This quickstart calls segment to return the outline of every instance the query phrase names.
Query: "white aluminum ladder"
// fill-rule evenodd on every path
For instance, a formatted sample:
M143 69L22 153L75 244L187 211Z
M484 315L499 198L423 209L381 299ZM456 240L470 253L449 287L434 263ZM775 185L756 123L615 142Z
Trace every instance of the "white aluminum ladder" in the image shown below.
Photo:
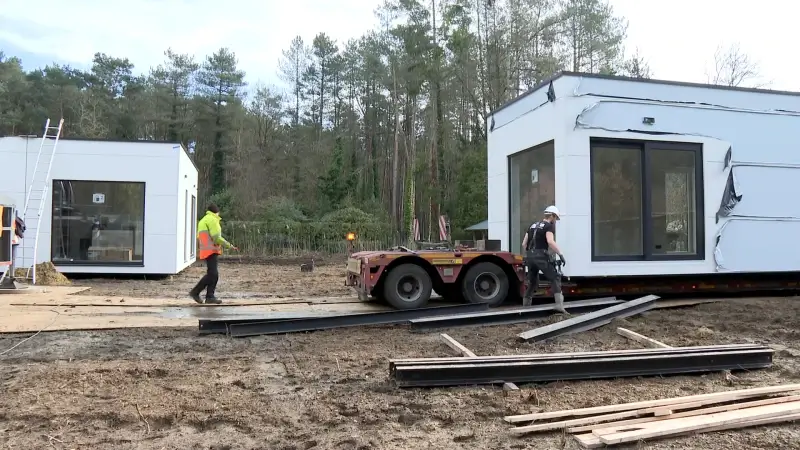
M23 209L23 218L26 226L24 237L21 241L22 256L23 260L30 264L25 278L31 280L32 284L36 285L36 270L38 246L41 221L50 187L51 170L64 122L63 117L59 122L57 127L51 126L51 122L48 117L45 127L33 172L31 182L28 188Z

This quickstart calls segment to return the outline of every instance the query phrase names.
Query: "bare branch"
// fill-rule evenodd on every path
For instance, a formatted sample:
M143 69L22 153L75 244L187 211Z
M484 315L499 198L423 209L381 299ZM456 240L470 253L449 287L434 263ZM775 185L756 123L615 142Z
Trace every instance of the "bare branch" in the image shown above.
M738 43L725 48L721 45L717 47L714 57L714 73L708 78L711 84L735 87L743 87L744 84L751 85L748 87L763 87L766 83L759 83L760 75L760 71L759 64L748 56L740 47Z

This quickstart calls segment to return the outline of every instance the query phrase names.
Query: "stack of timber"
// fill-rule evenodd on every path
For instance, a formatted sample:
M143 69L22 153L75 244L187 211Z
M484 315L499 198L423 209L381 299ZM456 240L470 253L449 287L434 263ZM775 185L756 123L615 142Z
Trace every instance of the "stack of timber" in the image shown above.
M749 344L735 344L691 347L655 348L614 351L608 351L455 358L390 359L389 376L400 387L450 386L513 383L550 382L554 381L700 373L728 370L747 370L771 367L774 350L766 346Z
M621 404L504 417L507 422L515 424L533 423L512 428L512 433L519 435L550 431L566 431L584 448L595 448L695 433L711 432L793 421L800 419L800 384L783 385Z

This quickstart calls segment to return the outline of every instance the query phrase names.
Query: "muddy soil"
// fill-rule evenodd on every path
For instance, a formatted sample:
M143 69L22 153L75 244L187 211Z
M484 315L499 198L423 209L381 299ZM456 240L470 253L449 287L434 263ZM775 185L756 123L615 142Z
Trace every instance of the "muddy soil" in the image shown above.
M316 265L311 273L300 272L300 262L289 264L282 260L280 264L268 263L252 264L242 263L235 259L220 262L221 277L217 289L217 296L224 300L236 301L234 299L251 298L320 297L333 296L349 296L354 295L350 289L344 286L345 262ZM104 296L149 297L168 298L186 298L190 289L196 284L206 271L205 265L198 263L178 275L147 282L140 277L136 278L129 277L122 279L107 278L85 279L73 279L72 284L76 286L88 286L93 289L86 294Z
M140 329L113 331L42 333L6 354L1 353L26 336L0 335L0 442L9 448L232 449L444 449L573 449L579 447L559 433L541 434L520 438L509 435L503 415L660 398L784 383L800 383L800 302L792 298L740 299L680 309L652 311L617 324L672 345L695 345L751 342L778 345L773 368L741 373L732 386L721 374L694 376L552 383L535 386L521 386L521 395L493 387L399 390L387 384L388 358L454 355L435 333L412 333L402 327L362 328L233 340L217 336L199 337L194 329ZM635 344L615 334L613 326L558 339L550 344L517 343L514 334L557 319L553 318L525 324L443 330L479 355L636 348ZM648 442L632 448L717 450L744 449L800 449L800 428L795 423ZM163 295L164 291L181 293L200 273L196 270L172 281L103 283L93 285L120 295ZM266 268L224 266L225 292L250 292L257 286L268 287L241 274L265 273ZM325 288L307 280L296 284L310 293ZM268 272L279 279L293 272L300 281L299 269L287 268L286 273ZM333 270L325 276L335 286L343 281ZM284 285L281 295L297 295Z

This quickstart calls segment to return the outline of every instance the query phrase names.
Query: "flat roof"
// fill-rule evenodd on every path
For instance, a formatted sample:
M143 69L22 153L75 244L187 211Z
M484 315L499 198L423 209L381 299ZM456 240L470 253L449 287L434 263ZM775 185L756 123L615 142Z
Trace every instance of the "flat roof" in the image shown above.
M552 82L560 78L567 76L619 81L625 81L696 88L722 90L763 94L791 96L800 96L800 92L794 91L787 91L742 87L678 81L630 77L624 76L610 75L565 71L560 71L519 96L507 102L491 112L490 116L508 107L547 86Z
M111 138L95 138L69 137L61 136L58 141L85 141L98 142L121 143L138 143L161 144L166 144L184 146L181 142L154 140L131 140ZM21 134L23 135L0 135L0 138L9 137L14 137L36 139L40 139L44 136L36 134L27 135Z
M70 137L60 137L58 141L84 141L97 142L120 143L130 143L155 144L179 146L184 153L188 156L195 169L199 170L197 164L191 154L189 153L187 148L180 142L153 140L131 140L108 138L92 138ZM13 137L35 139L41 139L42 135L0 135L0 139L7 137Z

